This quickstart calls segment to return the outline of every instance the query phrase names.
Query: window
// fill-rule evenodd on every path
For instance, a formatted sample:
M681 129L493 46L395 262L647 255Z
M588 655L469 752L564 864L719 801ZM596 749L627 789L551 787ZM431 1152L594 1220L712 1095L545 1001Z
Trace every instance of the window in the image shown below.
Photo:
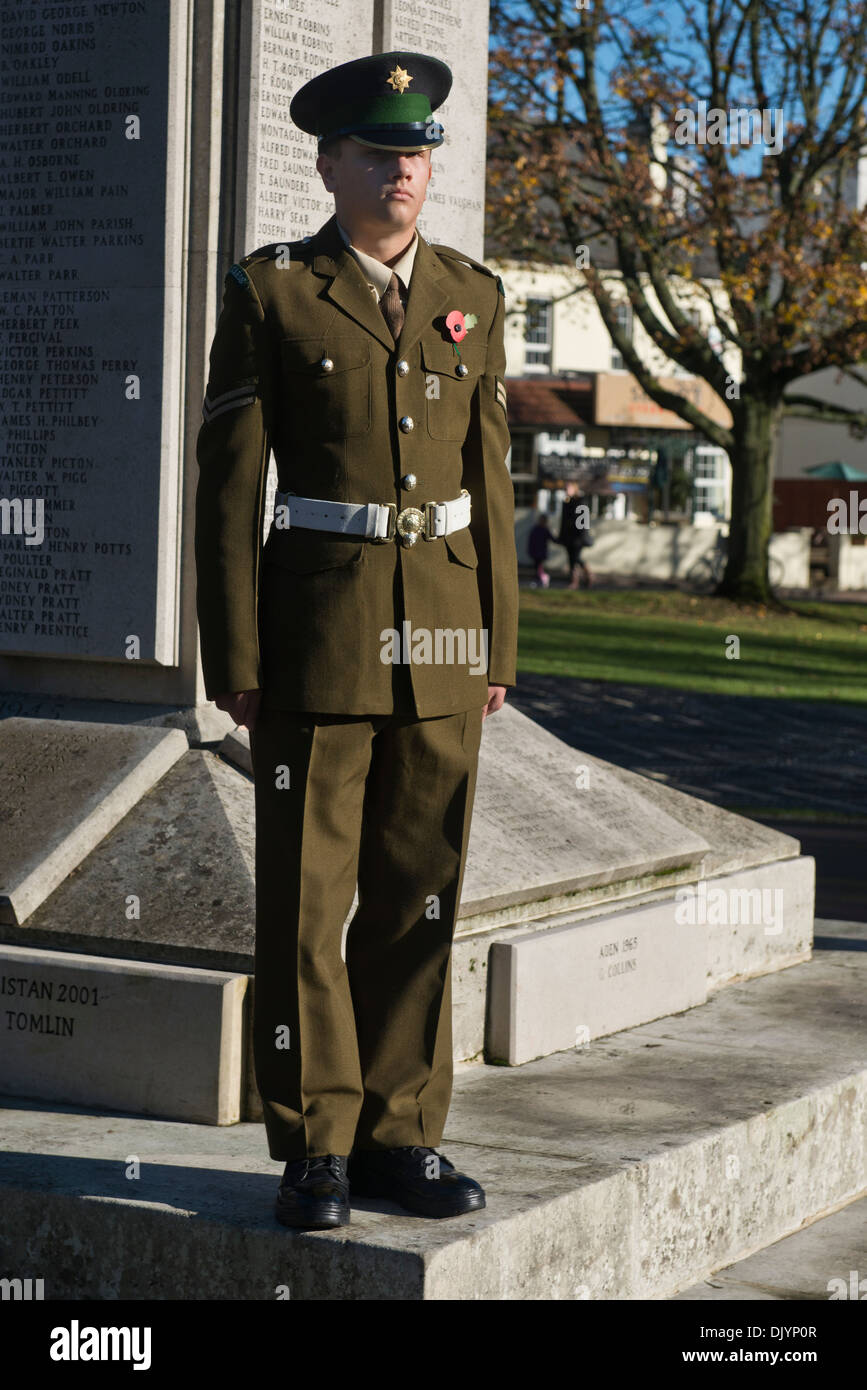
M633 311L630 303L619 303L616 309L617 324L625 331L630 342L632 342L633 330ZM622 356L612 341L611 358L611 370L624 370L624 362Z
M693 498L693 520L711 517L719 521L726 521L730 515L731 473L727 454L715 446L702 445L695 448L692 463L692 471L694 487Z
M524 508L535 509L536 497L538 489L538 481L534 478L525 477L527 476L514 479L514 504L516 508Z
M535 437L533 433L527 432L517 432L511 435L511 473L516 474L527 474L535 477L534 466L534 449Z
M550 299L528 298L526 310L525 331L525 371L551 371L551 361L553 305Z

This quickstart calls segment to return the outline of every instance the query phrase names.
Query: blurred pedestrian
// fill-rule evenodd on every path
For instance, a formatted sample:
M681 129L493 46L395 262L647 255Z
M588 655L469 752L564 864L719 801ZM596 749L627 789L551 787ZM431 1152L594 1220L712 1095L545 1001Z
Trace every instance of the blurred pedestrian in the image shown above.
M583 557L583 551L593 544L593 538L586 521L588 510L586 503L581 502L582 492L577 482L571 480L566 483L567 496L562 508L558 541L567 551L570 568L569 589L578 589L580 581L579 575L583 575L585 585L588 589L593 584L593 577L589 567Z
M527 544L527 551L534 564L537 580L543 588L549 587L550 577L545 567L551 537L546 513L539 513L535 524L530 531Z

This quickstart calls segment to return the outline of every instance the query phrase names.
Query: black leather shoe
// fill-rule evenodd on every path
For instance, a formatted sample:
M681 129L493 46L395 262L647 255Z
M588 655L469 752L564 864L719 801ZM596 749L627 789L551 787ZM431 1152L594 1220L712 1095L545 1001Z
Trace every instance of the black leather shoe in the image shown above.
M484 1190L478 1182L455 1170L454 1166L434 1149L420 1146L412 1146L383 1150L353 1150L348 1163L350 1193L354 1195L388 1198L416 1214L435 1218L455 1216L482 1209L486 1206Z
M326 1229L349 1224L350 1218L347 1156L328 1155L312 1156L288 1162L278 1192L275 1210L276 1219L285 1226L311 1229Z

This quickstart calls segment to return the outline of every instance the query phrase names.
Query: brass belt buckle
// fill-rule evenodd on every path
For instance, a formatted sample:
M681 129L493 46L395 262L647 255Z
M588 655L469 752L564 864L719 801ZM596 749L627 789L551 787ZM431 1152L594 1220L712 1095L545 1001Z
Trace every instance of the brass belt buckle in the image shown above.
M434 509L437 504L433 502L429 501L423 504L424 514L424 536L425 540L431 540L437 538L434 528L435 524L435 516Z
M398 514L396 520L396 530L405 546L412 546L425 529L425 515L418 507L406 507Z
M379 504L386 506L389 512L386 536L375 536L371 538L372 542L377 543L384 543L394 538L396 525L397 511L396 503Z

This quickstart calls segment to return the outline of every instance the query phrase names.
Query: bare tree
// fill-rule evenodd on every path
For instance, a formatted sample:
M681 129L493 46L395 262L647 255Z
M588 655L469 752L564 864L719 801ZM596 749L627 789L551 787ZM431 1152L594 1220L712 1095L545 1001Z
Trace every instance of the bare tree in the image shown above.
M787 389L792 381L823 368L839 367L867 386L867 372L857 371L867 354L867 213L857 211L853 193L859 157L867 148L867 7L862 0L647 0L493 0L489 239L529 260L574 259L576 247L591 247L575 283L594 300L625 365L650 397L728 453L734 474L728 561L719 592L742 600L767 601L775 440L784 413L843 423L864 437L867 416ZM641 325L658 351L710 386L731 412L728 427L662 381L640 356L618 316L611 265ZM706 303L703 328L688 311L698 297ZM740 371L726 369L734 355Z

